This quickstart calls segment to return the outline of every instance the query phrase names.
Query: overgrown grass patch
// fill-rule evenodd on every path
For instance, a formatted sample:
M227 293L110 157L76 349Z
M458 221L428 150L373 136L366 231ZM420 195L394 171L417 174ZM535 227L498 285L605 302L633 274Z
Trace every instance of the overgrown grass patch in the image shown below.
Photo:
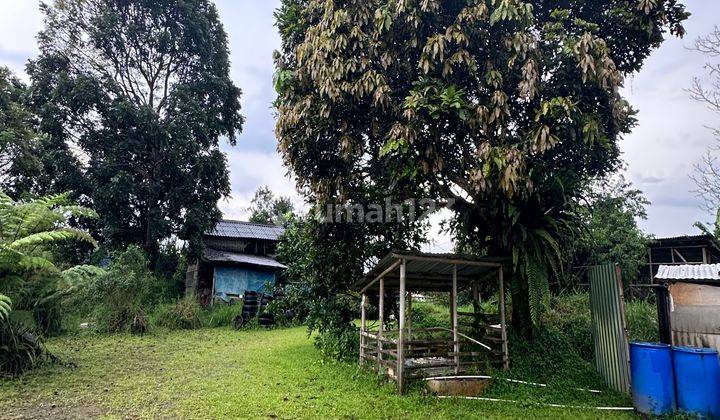
M323 361L303 327L289 329L236 331L226 328L168 332L145 336L119 335L92 335L49 339L49 348L64 360L74 363L75 368L54 365L29 373L18 379L0 381L0 399L4 416L89 417L102 415L112 417L174 417L217 418L222 416L243 417L323 418L332 417L384 418L427 417L437 418L526 417L594 418L602 416L629 416L622 413L601 413L591 410L559 409L525 405L462 400L442 400L426 395L416 385L407 396L397 396L393 386L369 371L359 369L354 363L336 363ZM508 388L508 392L496 391L496 396L517 398L521 388Z

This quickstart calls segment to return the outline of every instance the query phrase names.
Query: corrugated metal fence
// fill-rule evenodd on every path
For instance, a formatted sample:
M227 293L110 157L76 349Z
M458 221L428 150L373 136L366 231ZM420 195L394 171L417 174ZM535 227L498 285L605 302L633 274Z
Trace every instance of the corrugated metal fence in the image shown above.
M629 358L628 339L626 324L624 300L622 290L622 283L618 267L612 264L589 267L588 275L590 290L590 301L595 353L596 366L598 371L605 379L610 387L621 392L629 392L630 388Z

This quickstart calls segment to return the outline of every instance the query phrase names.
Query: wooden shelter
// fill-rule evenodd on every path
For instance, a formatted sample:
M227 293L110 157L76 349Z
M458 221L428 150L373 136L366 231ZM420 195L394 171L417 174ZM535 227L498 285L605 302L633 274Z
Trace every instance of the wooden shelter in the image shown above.
M421 253L408 251L398 251L388 254L354 286L362 294L360 344L360 365L373 367L397 382L398 392L403 393L406 379L451 374L456 375L472 369L480 369L489 363L498 364L506 369L509 365L505 312L503 268L508 259L486 257L478 258L465 255ZM412 313L413 293L448 292L450 296L450 326L420 329L412 329ZM490 282L498 287L498 314L484 314L479 311L479 285ZM397 329L386 330L386 299L390 296L398 296ZM379 317L376 329L369 331L366 312L369 295L378 295ZM458 312L458 292L472 288L473 312ZM469 317L475 326L475 338L460 331L458 320L460 316Z

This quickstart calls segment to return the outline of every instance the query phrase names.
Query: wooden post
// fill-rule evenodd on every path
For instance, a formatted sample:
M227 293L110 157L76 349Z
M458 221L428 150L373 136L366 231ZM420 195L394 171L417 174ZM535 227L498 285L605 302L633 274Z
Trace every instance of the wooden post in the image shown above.
M215 296L216 276L216 268L213 268L212 286L211 291L210 300L209 298L210 305L213 305L215 301Z
M472 286L472 296L473 306L474 312L478 313L479 305L479 286L477 281L473 281Z
M360 365L364 367L365 361L365 347L366 339L365 335L366 329L366 311L367 295L363 293L361 303L361 321L360 332L361 330L360 337Z
M383 372L383 366L381 363L383 346L382 341L384 329L384 276L379 281L379 322L377 346L378 351L377 353L378 373Z
M503 352L503 365L504 369L509 369L509 357L507 337L506 323L505 310L505 301L504 278L503 269L504 268L500 267L499 272L499 311L501 327L502 350Z
M407 326L407 336L409 340L412 340L412 302L413 304L412 296L412 292L408 290L407 295L407 316L406 320Z
M708 263L706 247L702 247L702 260L703 264L707 264Z
M455 368L455 375L459 374L460 370L460 351L458 329L457 300L457 266L455 263L453 266L452 289L452 293L451 302L452 306L451 310L452 314L452 326L454 346L453 345L455 356L454 355Z
M399 303L399 333L397 345L397 357L396 376L398 393L403 394L404 392L404 360L405 320L406 269L406 260L402 258L402 262L400 266Z

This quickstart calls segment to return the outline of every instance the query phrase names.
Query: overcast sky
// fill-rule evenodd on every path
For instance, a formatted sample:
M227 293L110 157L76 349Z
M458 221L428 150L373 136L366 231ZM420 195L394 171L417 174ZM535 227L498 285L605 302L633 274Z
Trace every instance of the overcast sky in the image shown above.
M688 49L696 37L710 32L715 24L720 24L720 1L684 0L693 15L686 24L687 35L683 40L670 38L649 59L640 73L628 79L625 90L626 97L639 112L639 125L621 144L628 165L627 178L643 191L652 203L648 210L648 220L641 223L646 232L660 236L691 234L698 232L691 225L696 221L708 221L712 218L699 208L699 202L692 192L694 186L689 178L693 166L713 140L706 126L720 124L720 118L701 105L690 100L686 90L691 85L693 77L702 75L705 57ZM297 197L293 184L277 153L274 132L274 115L271 105L274 95L272 84L273 65L271 53L281 45L273 22L273 12L280 0L225 0L216 2L229 37L232 63L231 77L243 91L242 103L246 124L235 148L223 146L228 155L232 186L232 197L219 204L227 217L243 219L254 191L261 185L267 185L277 193ZM37 55L35 36L43 24L37 2L32 0L0 0L0 66L8 66L24 79L24 63ZM442 249L448 246L438 245Z

